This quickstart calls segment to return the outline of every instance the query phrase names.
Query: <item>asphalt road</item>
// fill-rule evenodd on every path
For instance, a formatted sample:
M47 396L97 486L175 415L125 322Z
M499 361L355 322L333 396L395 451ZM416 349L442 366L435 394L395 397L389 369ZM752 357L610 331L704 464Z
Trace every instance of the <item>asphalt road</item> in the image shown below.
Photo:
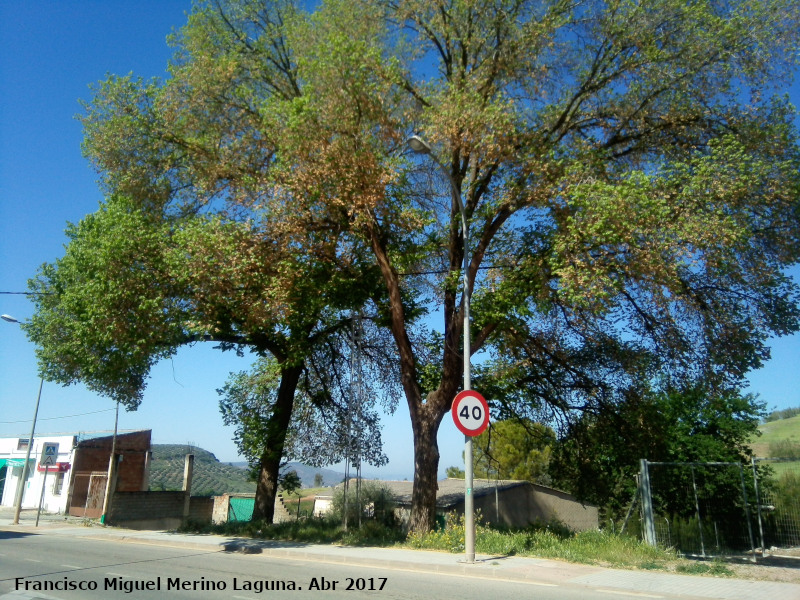
M549 600L600 600L656 597L641 593L597 591L578 586L553 586L397 570L386 567L351 566L264 556L144 545L120 542L0 531L0 600L52 599L119 599L154 600L164 598L179 600L260 600L268 597L324 600L368 598L414 600L458 599L463 600L484 600L497 598Z

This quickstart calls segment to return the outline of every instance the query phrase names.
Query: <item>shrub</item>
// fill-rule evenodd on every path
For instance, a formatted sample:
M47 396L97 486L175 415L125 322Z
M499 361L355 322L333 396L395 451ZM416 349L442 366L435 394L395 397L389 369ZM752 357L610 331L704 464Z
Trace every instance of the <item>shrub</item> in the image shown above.
M360 511L362 522L371 520L375 521L388 528L393 529L397 526L394 510L396 505L391 491L387 488L371 482L366 481L362 485L357 499L355 489L351 488L348 492L347 499L348 523L358 523ZM343 521L345 496L343 488L338 488L334 493L330 514L331 518L340 522Z

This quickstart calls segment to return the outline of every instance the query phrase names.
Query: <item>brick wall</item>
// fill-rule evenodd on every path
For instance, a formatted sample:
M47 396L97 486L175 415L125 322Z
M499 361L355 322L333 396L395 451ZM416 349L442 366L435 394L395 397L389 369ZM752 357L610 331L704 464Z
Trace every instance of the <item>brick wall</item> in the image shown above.
M70 514L95 518L100 517L105 491L105 484L97 479L107 472L113 443L113 436L84 439L76 445L71 475L68 505ZM150 448L151 430L131 432L117 435L116 449L121 458L117 474L117 492L133 492L145 489L147 482L147 458ZM98 485L91 488L93 478Z
M207 523L212 521L212 516L214 508L214 497L190 497L190 510L188 518L194 521Z
M179 491L175 492L140 492L119 492L114 495L111 505L111 510L107 520L109 524L120 526L132 529L176 529L183 523L183 510L185 499L185 494Z
M150 449L151 432L147 430L117 435L116 452L122 456L117 475L117 491L133 492L142 490L145 482L145 467L148 453ZM103 436L105 437L85 439L77 444L74 463L72 470L77 473L85 473L103 471L107 471L113 442L113 436Z
M176 529L182 524L185 501L185 493L181 491L152 491L140 492L119 492L114 495L110 512L107 523L133 529ZM196 521L207 522L211 521L214 499L209 497L191 497L188 518Z

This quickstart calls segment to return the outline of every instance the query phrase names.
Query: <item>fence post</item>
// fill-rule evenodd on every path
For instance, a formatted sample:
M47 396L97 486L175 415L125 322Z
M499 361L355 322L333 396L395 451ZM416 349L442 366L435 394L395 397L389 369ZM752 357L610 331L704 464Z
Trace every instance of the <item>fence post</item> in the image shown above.
M693 465L691 467L692 480L694 497L695 502L696 514L698 520L698 524L700 539L701 549L701 553L704 558L706 557L704 542L703 529L701 516L699 506L699 502L697 494L697 490L695 476L695 469Z
M755 496L760 538L760 544L762 551L762 557L767 556L767 550L765 544L762 520L761 504L758 481L756 463L756 458L751 455L751 462L753 474Z
M643 518L643 532L646 544L656 547L657 544L654 520L648 466L648 463L646 459L640 459L640 496L642 504Z
M741 486L742 490L745 512L745 516L747 523L752 555L752 562L757 563L753 534L748 500L746 490L742 464L740 462L738 465L740 473Z
M190 513L191 493L191 489L193 474L194 458L195 458L193 454L186 454L185 457L183 487L184 495L184 504L182 514L182 521L185 526Z

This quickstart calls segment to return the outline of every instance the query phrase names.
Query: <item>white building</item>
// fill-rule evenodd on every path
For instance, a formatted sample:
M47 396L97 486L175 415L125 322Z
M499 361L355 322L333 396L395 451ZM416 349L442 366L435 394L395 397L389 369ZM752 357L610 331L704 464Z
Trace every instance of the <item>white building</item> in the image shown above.
M23 508L38 508L44 487L42 511L54 513L66 513L70 478L70 469L74 461L73 455L77 442L77 436L42 436L34 439L34 444L31 450L28 477L23 487ZM28 446L28 438L0 438L0 506L15 506L17 487L21 478ZM40 465L42 454L45 444L58 444L54 466L44 467Z

